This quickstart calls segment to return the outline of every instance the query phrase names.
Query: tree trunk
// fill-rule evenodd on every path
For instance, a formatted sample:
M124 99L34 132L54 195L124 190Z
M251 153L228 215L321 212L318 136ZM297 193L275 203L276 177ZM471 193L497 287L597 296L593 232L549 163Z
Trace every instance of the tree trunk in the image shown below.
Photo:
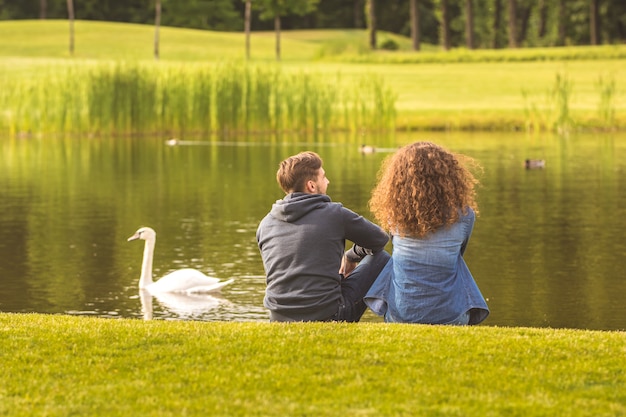
M376 36L377 26L375 8L376 10L376 5L375 0L366 0L367 24L369 32L369 44L371 49L373 50L377 48L377 41Z
M473 7L472 0L465 0L466 12L466 20L465 24L466 34L466 43L467 49L471 50L474 49L474 26L473 11Z
M249 60L250 58L250 43L251 21L251 0L247 0L245 4L245 20L244 24L245 28L245 41L246 55L246 59Z
M442 46L446 51L450 49L450 43L449 22L447 0L441 0L441 5L442 17L441 28Z
M509 11L508 27L509 31L508 36L508 44L509 48L517 48L517 31L516 24L517 20L516 1L514 0L508 0L508 13Z
M418 51L420 50L420 36L419 15L418 0L410 0L410 5L411 27L411 34L412 44L413 50Z
M566 11L565 6L566 8L565 0L559 0L558 7L558 31L557 46L565 46L566 30Z
M47 15L47 0L40 0L40 9L39 18L42 19L46 19Z
M547 28L547 7L545 3L545 0L539 0L538 13L539 11L539 22L538 35L541 40L545 37Z
M591 45L599 45L600 41L600 34L599 27L600 29L599 12L599 0L590 0L590 37Z
M281 60L280 34L281 30L281 25L280 16L276 15L274 19L275 32L276 38L276 48L275 46L276 54L276 60L279 61Z
M69 28L70 32L69 37L69 52L70 56L74 56L74 22L75 18L74 13L74 7L73 0L67 0L67 4L69 24Z
M523 45L527 37L528 27L530 19L532 12L532 5L522 8L521 19L521 24L519 28L517 39L517 45Z
M159 60L159 36L161 17L161 0L155 0L155 24L154 47L154 54L155 60Z
M500 46L500 35L501 17L502 11L501 0L494 0L494 10L493 31L492 48L497 50Z

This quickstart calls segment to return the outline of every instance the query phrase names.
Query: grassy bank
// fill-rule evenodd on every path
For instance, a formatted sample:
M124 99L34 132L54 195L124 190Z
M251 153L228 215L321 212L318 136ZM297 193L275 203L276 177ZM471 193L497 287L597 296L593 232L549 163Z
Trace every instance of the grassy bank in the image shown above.
M0 314L0 355L3 371L0 378L0 416L61 416L76 415L105 416L152 415L271 416L404 415L473 416L626 416L626 334L620 332L511 328L365 324L301 324L177 322L97 319L63 316Z
M362 31L329 30L325 31L285 31L282 35L282 61L279 68L286 74L299 74L306 72L320 78L341 76L346 84L356 78L380 80L395 95L395 128L405 130L419 129L452 130L531 130L626 129L626 88L622 82L626 77L626 46L579 47L489 51L440 51L426 45L420 53L406 51L408 39L393 36L405 51L368 53L362 46L366 33ZM65 21L19 21L0 23L0 88L25 80L30 82L55 69L65 75L69 64L80 67L99 66L121 61L139 63L159 68L174 65L210 65L228 62L241 62L245 54L243 33L225 33L169 28L161 28L161 60L155 64L152 54L153 27L115 23L78 21L76 25L76 55L70 59L67 52L68 26ZM252 36L252 64L274 66L274 34L254 32ZM14 110L4 106L0 111L5 114ZM563 79L567 80L567 88L563 89ZM45 79L41 88L46 88Z

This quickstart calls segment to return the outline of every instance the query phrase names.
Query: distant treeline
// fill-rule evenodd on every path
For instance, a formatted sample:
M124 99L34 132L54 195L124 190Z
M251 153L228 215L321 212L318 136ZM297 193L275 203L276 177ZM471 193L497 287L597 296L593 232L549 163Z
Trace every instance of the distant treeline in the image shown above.
M252 0L251 30L274 30L276 21L264 8L283 7L287 3L294 3L286 9L297 10L299 4L310 3L307 7L308 13L286 13L280 16L280 29L372 28L412 37L418 50L420 42L446 47L491 48L578 45L615 44L626 42L626 1L622 0L283 0L279 7L277 0ZM162 8L161 25L222 31L244 31L245 0L30 0L0 0L0 19L68 19L68 4L73 2L75 19L151 24L155 23L155 6L158 2ZM368 12L372 6L375 13Z

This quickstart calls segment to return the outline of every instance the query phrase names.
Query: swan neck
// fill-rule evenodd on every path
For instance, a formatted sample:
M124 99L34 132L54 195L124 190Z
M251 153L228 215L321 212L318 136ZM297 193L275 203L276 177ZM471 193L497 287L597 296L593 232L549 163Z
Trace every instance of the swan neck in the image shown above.
M145 288L153 283L152 276L153 255L154 251L155 244L155 240L151 239L145 241L143 259L142 263L141 276L139 282L139 288Z

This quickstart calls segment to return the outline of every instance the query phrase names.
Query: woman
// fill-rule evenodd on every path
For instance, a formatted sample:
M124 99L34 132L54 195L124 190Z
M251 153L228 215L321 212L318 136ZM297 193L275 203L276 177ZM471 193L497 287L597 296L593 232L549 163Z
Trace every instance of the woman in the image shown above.
M374 312L385 317L386 322L410 322L414 323L471 325L482 322L489 314L488 308L463 258L478 211L475 199L475 186L478 182L461 161L472 162L469 158L454 155L435 144L427 142L417 142L402 148L385 161L381 170L379 180L372 194L370 209L381 226L392 234L393 256L368 292L366 302Z

